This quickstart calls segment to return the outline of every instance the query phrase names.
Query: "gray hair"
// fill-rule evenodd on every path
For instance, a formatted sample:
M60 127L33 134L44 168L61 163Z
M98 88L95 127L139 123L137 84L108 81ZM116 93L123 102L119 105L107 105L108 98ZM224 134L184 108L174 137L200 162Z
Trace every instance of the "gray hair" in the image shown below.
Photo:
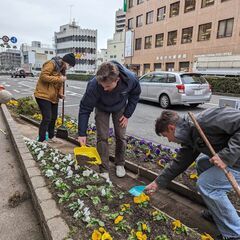
M167 131L168 129L168 125L173 124L171 125L176 125L176 124L180 117L179 116L176 111L164 110L161 114L159 118L157 118L155 125L155 131L157 135L161 135L160 134Z
M119 76L119 70L117 66L114 63L110 62L106 62L101 64L96 74L96 79L98 83L105 82L112 82L116 81Z

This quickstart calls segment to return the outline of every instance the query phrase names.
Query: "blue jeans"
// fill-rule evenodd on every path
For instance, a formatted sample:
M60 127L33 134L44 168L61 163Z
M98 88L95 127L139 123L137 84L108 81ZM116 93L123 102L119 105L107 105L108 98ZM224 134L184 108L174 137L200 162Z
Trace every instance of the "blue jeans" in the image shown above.
M227 194L232 188L232 186L226 177L224 172L220 169L209 162L209 157L205 155L201 154L196 161L197 165L198 174L200 175L197 182L197 186L199 191L212 215L215 222L222 236L235 238L240 236L240 218L238 215L236 210L228 198ZM229 167L226 169L231 172L240 185L240 171Z

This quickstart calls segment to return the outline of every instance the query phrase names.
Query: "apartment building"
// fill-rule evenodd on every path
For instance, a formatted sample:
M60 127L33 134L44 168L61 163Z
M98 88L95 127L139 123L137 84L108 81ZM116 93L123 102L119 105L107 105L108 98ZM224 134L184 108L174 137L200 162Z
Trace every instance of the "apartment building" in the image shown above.
M125 63L135 68L138 74L141 75L149 71L161 70L172 71L192 71L193 66L199 57L208 56L220 56L222 57L231 55L236 56L240 55L240 4L239 0L183 0L179 1L173 0L128 0L127 4L126 21L126 30L132 38L128 42L127 46L131 54L125 55Z
M116 11L115 16L115 33L122 32L125 28L126 13L122 10L124 9L120 9Z
M84 29L77 25L74 20L69 24L60 26L60 31L55 33L55 40L56 54L61 57L68 53L72 52L76 54L76 65L72 70L76 72L91 73L95 72L96 68L97 50L97 30L88 29Z

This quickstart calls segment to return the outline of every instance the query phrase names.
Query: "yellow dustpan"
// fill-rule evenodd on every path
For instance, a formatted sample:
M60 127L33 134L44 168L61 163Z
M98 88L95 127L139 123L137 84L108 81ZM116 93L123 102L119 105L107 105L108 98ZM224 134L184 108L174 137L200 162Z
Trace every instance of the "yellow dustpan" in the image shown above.
M77 156L85 156L93 160L85 162L93 165L100 165L102 162L98 152L96 148L94 147L82 146L80 147L75 147L74 150L74 154L76 162L77 163L78 163L77 158Z

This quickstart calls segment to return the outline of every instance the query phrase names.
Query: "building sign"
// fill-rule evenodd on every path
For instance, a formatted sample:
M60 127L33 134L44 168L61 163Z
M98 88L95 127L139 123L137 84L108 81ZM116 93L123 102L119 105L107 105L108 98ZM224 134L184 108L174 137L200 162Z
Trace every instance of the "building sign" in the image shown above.
M130 30L128 31L126 31L125 36L125 47L124 56L127 57L132 57L133 55L133 42L134 32Z

